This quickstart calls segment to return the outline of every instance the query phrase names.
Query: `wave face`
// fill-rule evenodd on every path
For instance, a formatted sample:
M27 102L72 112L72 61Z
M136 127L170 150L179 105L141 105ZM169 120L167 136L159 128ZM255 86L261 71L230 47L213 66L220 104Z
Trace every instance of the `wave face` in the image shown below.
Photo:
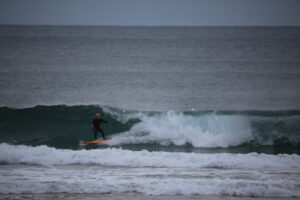
M105 120L109 121L108 125L104 124L103 128L107 135L114 137L107 145L114 146L120 146L132 149L145 149L152 150L169 149L181 151L195 151L195 149L231 149L238 152L261 151L266 151L271 148L271 153L299 153L300 135L300 111L296 110L292 111L202 111L176 112L143 112L123 110L109 107L89 106L68 106L61 105L57 106L38 106L30 108L15 109L4 107L0 108L0 142L16 144L37 145L46 145L58 148L66 148L77 149L79 140L91 140L93 135L90 129L90 124L93 117L96 112L100 112ZM99 146L94 146L90 148L99 148Z

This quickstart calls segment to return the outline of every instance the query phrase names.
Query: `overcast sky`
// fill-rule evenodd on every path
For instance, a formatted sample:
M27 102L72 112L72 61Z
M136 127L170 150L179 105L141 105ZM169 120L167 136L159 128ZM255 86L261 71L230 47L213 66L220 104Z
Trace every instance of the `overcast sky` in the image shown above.
M30 24L63 25L169 25L216 26L220 25L227 26L250 26L254 25L265 26L300 26L300 0L0 0L0 24Z

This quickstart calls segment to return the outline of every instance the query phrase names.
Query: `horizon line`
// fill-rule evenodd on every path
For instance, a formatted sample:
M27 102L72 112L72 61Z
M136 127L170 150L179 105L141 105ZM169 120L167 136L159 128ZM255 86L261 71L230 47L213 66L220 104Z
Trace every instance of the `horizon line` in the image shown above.
M254 27L261 28L275 28L279 27L286 28L300 28L300 26L296 25L124 25L104 24L99 25L89 24L82 25L76 24L4 24L0 23L0 26L50 26L48 27L58 26L63 27L61 26L72 27L78 27L82 26L93 27L147 27L151 28L150 27L156 28L155 27L159 28L160 27L171 27L169 28L176 27L196 28L205 27L212 28L216 27L221 28L219 27L237 28L241 27L242 28L250 28Z

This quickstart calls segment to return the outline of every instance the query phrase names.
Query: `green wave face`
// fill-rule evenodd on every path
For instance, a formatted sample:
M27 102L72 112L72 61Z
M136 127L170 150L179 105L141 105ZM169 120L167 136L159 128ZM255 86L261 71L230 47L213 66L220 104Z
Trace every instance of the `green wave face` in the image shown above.
M125 123L121 122L109 114L104 112L101 107L93 106L37 106L32 108L18 109L4 108L0 108L0 142L5 142L17 144L36 145L46 145L59 148L70 148L74 149L78 147L78 141L83 140L93 140L93 134L90 128L91 122L93 119L96 112L101 113L103 118L109 121L108 125L104 124L102 127L106 134L109 135L129 130L135 122L133 119Z
M111 143L103 146L93 145L89 145L84 148L106 148L109 146L120 147L135 150L147 149L148 150L207 152L234 152L238 153L249 152L282 153L300 153L300 111L296 110L284 111L200 111L178 112L144 112L123 110L116 108L93 106L68 106L61 105L57 106L39 106L28 108L17 109L4 107L0 108L0 143L24 144L33 146L44 145L61 148L79 149L78 144L80 140L93 140L93 134L90 128L91 122L97 112L101 113L102 117L110 122L107 124L103 124L102 127L108 137L112 137Z

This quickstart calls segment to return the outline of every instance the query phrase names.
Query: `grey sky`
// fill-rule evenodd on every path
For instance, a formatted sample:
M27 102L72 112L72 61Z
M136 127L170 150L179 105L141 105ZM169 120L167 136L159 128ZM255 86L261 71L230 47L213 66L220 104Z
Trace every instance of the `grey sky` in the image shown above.
M218 25L237 26L242 25L247 26L251 25L268 26L300 26L300 0L0 0L0 24L35 24L68 25L195 25L214 26Z

